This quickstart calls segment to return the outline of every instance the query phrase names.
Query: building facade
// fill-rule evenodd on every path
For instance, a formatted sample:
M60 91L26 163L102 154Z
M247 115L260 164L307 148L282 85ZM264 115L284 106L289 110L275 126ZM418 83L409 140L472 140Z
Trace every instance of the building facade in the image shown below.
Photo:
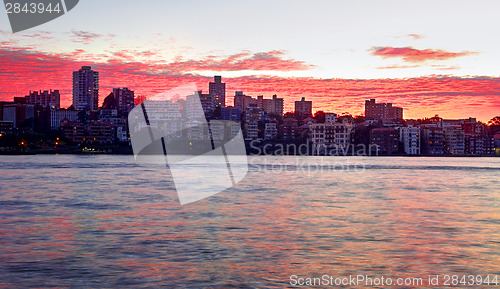
M209 85L209 94L212 98L215 107L221 107L221 108L225 107L226 89L226 84L222 82L221 77L222 76L214 76L214 82L210 82Z
M277 124L273 122L269 122L271 123L265 123L264 139L273 139L277 137L278 133Z
M322 154L322 153L337 152L341 150L347 151L351 143L351 134L353 129L352 125L344 123L317 123L309 126L309 139L312 145L313 153L317 153Z
M17 103L15 104L7 104L3 106L3 121L8 121L13 123L13 126L16 131L28 131L34 129L34 105L30 104L21 104Z
M266 114L274 114L279 116L283 116L284 106L284 98L278 98L276 94L270 99L265 99L262 95L257 97L256 99L244 94L242 91L236 91L234 98L234 107L243 111L249 107L258 107L262 109Z
M106 145L113 144L116 139L116 129L111 123L107 122L92 121L88 124L83 124L76 122L72 122L66 119L64 119L61 123L62 130L66 138L71 141L77 143L81 144L94 145Z
M410 125L410 126L400 128L400 140L402 143L404 152L409 155L419 155L421 152L421 143L420 128L415 126Z
M27 103L44 107L49 107L52 109L59 109L60 107L60 94L59 90L53 90L55 91L49 90L51 91L30 91L30 93L29 94L25 96L26 102Z
M444 145L445 153L450 154L456 154L460 155L465 153L465 135L463 129L456 127L450 127L452 126L444 128Z
M248 107L245 109L244 118L244 123L245 139L254 139L258 138L259 129L258 124L258 123L264 119L264 111L260 108L255 106L253 107Z
M181 118L182 116L179 103L168 100L159 101L155 100L145 100L143 103L149 123L149 127L152 128L163 136L168 139L174 139L183 135L183 122ZM135 131L140 130L148 125L139 121L138 125L144 125L144 127L140 127L134 128ZM197 116L197 121L204 120L201 116Z
M283 120L283 124L280 127L280 132L283 139L291 139L296 137L298 133L298 119L288 117Z
M128 114L134 107L135 106L134 101L134 91L129 90L127 87L123 87L125 88L113 88L113 93L115 104L115 106L120 114L124 115L128 115Z
M9 121L0 121L0 136L4 136L4 135L13 133L14 129L14 125L13 122Z
M279 116L283 116L284 102L283 98L278 98L277 95L272 95L274 96L270 99L266 99L261 95L262 96L258 96L256 102L257 102L257 106L264 110L267 114L274 114Z
M376 99L365 100L365 117L370 119L389 120L403 120L403 108L399 107L395 107L390 103L376 103Z
M325 123L336 123L338 119L338 115L335 113L325 113Z
M313 116L312 115L312 101L306 101L304 96L300 101L295 101L295 116L299 121L305 118Z
M377 148L376 154L387 155L397 153L399 148L399 133L396 129L392 128L377 128L370 131L370 148L375 147Z
M257 100L248 95L246 95L241 91L237 91L235 92L234 101L234 107L238 109L243 112L247 107L254 106L258 106L257 104Z
M225 120L240 121L241 119L241 110L230 106L231 107L226 107L221 109L221 118Z
M90 66L84 66L78 71L73 72L73 105L74 109L79 110L89 110L91 111L98 110L99 94L99 74L97 71L93 71Z
M437 127L428 127L426 128L422 128L421 133L422 131L422 154L437 155L444 154L444 129Z

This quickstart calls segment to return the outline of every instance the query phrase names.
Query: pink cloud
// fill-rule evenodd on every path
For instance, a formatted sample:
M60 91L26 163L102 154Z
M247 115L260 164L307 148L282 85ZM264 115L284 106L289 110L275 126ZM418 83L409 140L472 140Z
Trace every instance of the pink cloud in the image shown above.
M391 102L405 108L405 118L416 118L438 114L443 117L454 118L474 116L486 122L500 112L500 78L484 77L463 78L457 77L427 77L404 79L376 79L372 80L326 79L295 77L280 77L261 75L223 79L227 84L228 105L232 103L232 96L237 89L254 96L262 94L268 97L275 94L285 98L286 111L293 110L293 102L303 97L313 100L315 110L319 109L327 111L340 112L348 111L354 114L363 113L364 99L375 98L381 102ZM90 65L100 72L100 98L101 102L113 87L128 87L140 95L151 96L177 86L193 82L197 84L198 88L206 91L211 78L189 73L173 73L165 69L170 66L131 61L126 62L117 58L106 62L93 59L86 54L84 50L79 50L66 54L48 54L22 49L0 49L0 100L11 100L15 96L23 96L31 90L61 89L62 105L67 107L71 104L72 92L72 72L84 65ZM230 63L239 62L242 58L252 62L255 55L247 52L223 58ZM272 58L283 54L271 53L265 56L259 55L255 57L259 61L268 56ZM216 56L202 61L209 63L220 61ZM75 56L79 58L85 57L86 61L75 60Z
M409 34L406 36L413 38L414 40L418 40L423 38L423 36L419 34Z
M97 39L103 37L103 35L95 33L83 31L72 31L71 33L73 40L73 42L86 44L90 44L91 43Z
M166 69L173 73L179 73L193 71L242 71L246 70L255 71L298 71L311 69L315 66L296 60L282 58L286 52L274 50L274 51L255 53L245 52L239 53L225 57L208 56L200 60L184 60L180 59L165 66Z
M434 60L438 61L476 54L476 52L471 52L467 51L461 52L449 52L444 50L422 49L424 50L417 49L410 47L373 47L372 50L372 55L377 56L384 58L401 58L404 62L417 63L421 63L430 60Z

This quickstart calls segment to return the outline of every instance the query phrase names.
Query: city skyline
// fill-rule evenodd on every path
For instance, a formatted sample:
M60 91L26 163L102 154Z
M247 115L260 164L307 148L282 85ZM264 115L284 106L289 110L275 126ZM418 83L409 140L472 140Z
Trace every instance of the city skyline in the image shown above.
M242 130L242 139L250 145L250 153L262 154L262 149L254 142L272 142L262 145L266 154L268 149L283 153L283 142L296 147L296 141L308 148L306 154L341 155L392 155L396 154L415 155L470 155L489 156L499 153L498 116L488 126L471 117L463 119L444 119L437 116L418 120L404 119L404 108L370 99L365 101L365 117L355 117L344 113L340 115L332 112L312 113L313 102L304 98L294 103L295 110L291 113L283 113L283 99L274 94L272 98L265 98L261 95L255 98L238 91L234 98L234 106L227 105L224 101L226 84L220 76L214 76L214 82L209 82L210 94L204 94L193 84L168 91L147 100L139 97L143 102L140 106L134 92L126 88L115 88L104 100L103 106L94 111L88 104L97 100L94 93L99 74L88 66L74 72L75 95L73 109L59 109L60 95L58 90L33 92L24 97L16 97L13 102L0 102L0 114L3 120L0 124L0 137L9 137L8 149L12 150L16 144L21 151L31 144L22 137L36 133L47 135L38 143L53 153L59 148L77 151L84 145L112 146L104 150L111 152L113 147L123 153L129 150L133 135L147 127L165 135L164 138L178 144L183 141L191 145L192 141L205 140L208 135L212 139L221 139L225 134L224 126L220 126L221 121L233 121L227 132L233 136ZM151 113L143 124L135 123L137 111L142 113L145 108ZM211 126L192 126L199 122L200 111L206 120L215 120ZM63 141L68 141L71 146L64 148ZM32 143L30 149L41 149ZM86 103L82 105L81 92ZM12 143L12 138L22 138ZM80 86L83 79L84 89ZM292 154L298 153L292 149Z
M16 99L23 98L32 98L40 93L43 98L46 94L51 95L53 91L57 94L57 108L92 111L107 107L106 100L109 96L114 94L119 98L112 100L117 102L115 107L118 108L118 103L122 103L121 96L121 90L131 91L131 99L127 100L128 105L133 105L142 102L150 97L154 100L154 96L145 96L141 94L136 94L126 86L121 87L115 86L111 87L110 95L106 96L99 94L99 81L100 83L99 71L97 71L90 66L82 66L80 69L72 72L72 95L69 104L66 99L66 106L59 104L64 102L60 94L60 89L48 89L30 90L28 93L15 96L10 99L0 100L5 103L9 103ZM353 113L349 111L342 112L330 110L326 110L320 107L316 109L313 101L302 96L300 99L286 102L285 98L281 98L282 115L286 113L294 113L298 119L302 119L301 114L301 108L297 109L297 105L301 106L302 103L308 103L307 110L311 110L311 118L317 112L332 113L336 115L342 115L344 114L353 116L372 117L383 119L382 115L387 114L394 114L393 109L399 110L393 117L385 117L385 119L397 119L414 120L431 119L435 117L439 117L445 119L453 119L441 116L437 113L422 117L416 118L404 117L412 114L410 110L404 107L396 106L392 107L393 103L381 101L379 98L371 98L363 97L361 112L357 113ZM230 107L239 108L236 98L239 96L254 99L255 105L265 97L268 97L263 94L250 95L241 90L235 90L233 95L226 95L226 83L221 75L216 75L206 81L208 82L203 85L208 86L207 90L202 89L195 92L199 94L200 98L209 97L216 107ZM80 100L76 96L80 94L78 84L82 79L82 71L91 73L90 75L91 83L88 84L92 90L88 97L93 104L98 102L98 106L92 109L83 107L79 108ZM455 119L463 119L472 117L488 125L488 120L483 120L477 117L473 114L469 114L461 117L456 117ZM271 100L277 98L278 94L273 94ZM211 92L207 94L202 93L204 91ZM492 119L499 116L497 114L490 119ZM84 80L87 79L84 72ZM98 84L95 88L94 83Z
M0 272L2 288L306 288L319 287L405 288L500 287L500 68L500 43L495 36L500 25L500 0L428 0L412 1L390 0L239 0L119 0L44 0L32 1L4 0L0 10L0 216Z
M146 4L123 0L118 8L98 1L84 1L77 6L71 17L62 17L37 28L16 34L10 33L7 18L0 19L0 74L0 100L7 100L31 90L60 89L63 107L69 106L72 90L70 75L76 68L90 65L102 74L100 104L106 92L116 87L128 87L140 95L149 96L193 81L200 87L214 75L222 75L228 84L226 88L229 103L235 91L243 91L249 95L278 95L285 98L285 111L290 111L295 101L305 97L314 101L314 110L361 113L363 100L374 98L406 107L410 112L409 118L432 117L435 113L446 118L463 118L472 113L479 119L486 122L500 112L500 80L497 67L499 46L491 36L499 21L494 13L500 4L490 1L474 3L443 1L438 4L424 1L414 4L385 1L374 3L313 1L307 4L308 13L302 13L301 1L274 1L245 3L188 1L184 3L151 1ZM205 22L213 12L225 17L211 17L209 26ZM135 21L121 21L123 15ZM183 15L190 15L189 21L182 20ZM119 21L120 25L106 25Z

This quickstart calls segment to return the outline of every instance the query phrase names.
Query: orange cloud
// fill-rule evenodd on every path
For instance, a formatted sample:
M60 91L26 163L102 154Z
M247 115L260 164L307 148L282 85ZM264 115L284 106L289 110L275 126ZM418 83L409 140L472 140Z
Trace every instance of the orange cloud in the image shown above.
M372 50L372 55L377 56L384 58L401 58L403 61L413 63L421 63L430 60L438 60L436 61L446 60L454 58L476 54L476 52L471 52L467 51L461 52L449 52L444 50L422 49L424 50L417 49L410 47L373 47Z

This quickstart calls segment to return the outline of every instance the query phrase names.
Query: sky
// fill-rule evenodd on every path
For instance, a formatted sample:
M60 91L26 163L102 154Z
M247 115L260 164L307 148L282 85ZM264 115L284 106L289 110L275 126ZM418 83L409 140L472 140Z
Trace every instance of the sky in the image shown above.
M356 115L363 112L365 99L375 98L380 102L390 102L405 108L405 118L433 117L436 113L445 118L465 118L471 116L486 121L500 114L499 42L498 37L500 1L295 1L291 0L217 1L159 1L112 1L82 0L72 11L50 22L13 35L4 8L0 8L0 100L9 100L16 96L24 96L31 90L60 89L62 96L62 106L71 105L71 73L86 64L100 72L100 100L110 93L113 87L128 87L140 95L148 96L194 81L200 90L208 90L208 83L214 75L221 75L227 84L228 105L235 91L244 91L247 95L271 97L274 93L285 98L285 110L293 110L293 102L303 97L312 100L314 109L340 113L349 112Z

